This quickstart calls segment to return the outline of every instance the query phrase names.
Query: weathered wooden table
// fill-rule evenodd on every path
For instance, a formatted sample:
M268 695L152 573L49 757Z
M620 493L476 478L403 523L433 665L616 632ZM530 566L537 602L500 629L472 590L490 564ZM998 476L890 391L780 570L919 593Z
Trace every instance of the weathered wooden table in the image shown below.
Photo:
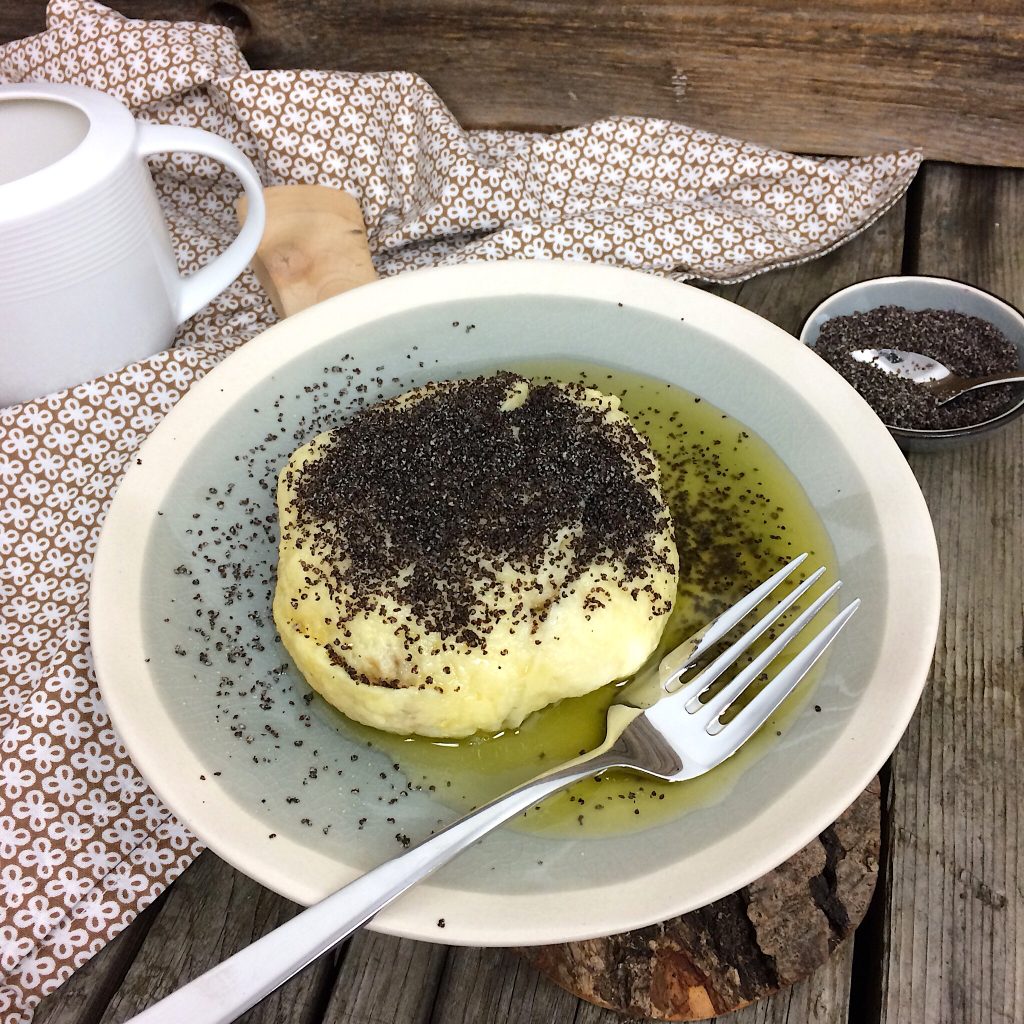
M730 1024L781 1021L981 1024L1024 1020L1024 877L1024 747L1024 418L974 447L910 457L935 521L944 576L944 610L932 675L918 711L883 775L883 840L880 882L869 918L823 969L791 989L729 1016ZM823 259L718 291L793 332L821 297L858 279L896 272L958 276L1024 306L1024 171L928 163L904 201L858 238ZM622 1018L578 1000L543 978L512 951L443 947L363 932L308 969L242 1019L255 1024L472 1022L501 1020L609 1024ZM38 1009L37 1024L116 1024L290 917L297 909L206 853L158 902Z
M664 0L633 6L601 0L522 3L517 0L308 0L106 0L129 17L214 20L234 27L254 67L406 68L424 75L467 127L556 128L619 112L661 116L793 150L841 154L917 144L932 158L962 164L927 163L905 201L852 243L804 267L771 273L719 292L793 332L822 296L855 280L899 271L955 275L1024 305L1024 171L965 166L973 163L1024 165L1023 20L1017 3L985 0L959 10L942 0L795 5L769 0ZM935 520L944 574L944 614L932 677L918 712L884 774L882 864L875 902L864 925L815 976L729 1018L731 1024L780 1021L984 1024L1024 1020L1024 944L1016 941L1024 907L1020 743L1024 723L1024 419L973 448L911 458ZM417 944L364 932L309 969L243 1019L264 1024L512 1020L612 1024L618 1017L576 999L544 979L513 952ZM294 914L295 908L206 853L155 905L37 1010L39 1024L113 1024L123 1020ZM0 2L0 41L43 29L44 0Z

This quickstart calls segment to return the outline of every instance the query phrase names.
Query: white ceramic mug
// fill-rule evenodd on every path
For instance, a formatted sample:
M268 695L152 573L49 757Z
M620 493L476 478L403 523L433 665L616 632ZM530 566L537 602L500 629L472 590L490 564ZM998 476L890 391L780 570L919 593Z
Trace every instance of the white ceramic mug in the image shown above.
M170 345L177 327L237 278L255 252L266 222L261 183L251 163L237 148L214 134L196 129L137 122L126 107L108 95L81 86L25 83L0 87L0 406L41 396L147 357ZM222 162L238 176L248 197L248 217L238 236L220 256L187 278L180 277L145 156L174 150L203 154Z

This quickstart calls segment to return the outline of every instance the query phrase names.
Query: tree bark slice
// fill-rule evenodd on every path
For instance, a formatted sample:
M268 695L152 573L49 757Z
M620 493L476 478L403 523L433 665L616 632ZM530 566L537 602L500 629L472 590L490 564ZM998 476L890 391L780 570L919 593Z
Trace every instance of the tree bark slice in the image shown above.
M582 999L629 1015L666 1020L701 1020L735 1010L801 980L826 962L838 945L860 924L871 900L877 877L880 842L880 785L877 777L833 825L782 865L738 891L707 906L653 926L594 940L519 949L520 955L552 980Z

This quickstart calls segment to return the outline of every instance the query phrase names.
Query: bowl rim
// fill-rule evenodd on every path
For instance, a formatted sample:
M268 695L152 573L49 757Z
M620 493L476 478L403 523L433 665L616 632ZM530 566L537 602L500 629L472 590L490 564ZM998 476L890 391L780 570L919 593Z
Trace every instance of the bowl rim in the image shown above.
M916 274L900 274L871 277L855 282L829 294L804 318L798 337L800 342L813 350L816 342L809 339L808 335L812 322L826 306L839 297L866 286L895 283L911 280L918 280L934 282L944 285L953 285L982 296L1004 307L1019 320L1022 340L1017 347L1024 353L1024 311L1013 303L988 289L959 278L940 275ZM900 427L883 422L894 437L909 441L920 440L952 440L972 437L999 429L1024 413L1024 389L1019 401L997 416L964 427L931 429Z

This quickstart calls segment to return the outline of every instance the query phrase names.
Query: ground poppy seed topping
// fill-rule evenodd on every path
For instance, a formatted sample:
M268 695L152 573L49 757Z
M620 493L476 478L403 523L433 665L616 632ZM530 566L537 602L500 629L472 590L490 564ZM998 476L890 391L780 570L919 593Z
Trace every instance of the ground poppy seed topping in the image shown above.
M554 570L549 543L563 529L571 532L554 556L569 581L587 564L620 560L630 581L644 578L652 561L665 558L653 541L663 511L649 485L658 470L645 443L626 421L605 424L605 410L572 400L586 396L583 387L549 384L533 387L509 373L452 387L437 387L414 403L385 403L362 412L333 433L320 458L295 482L297 523L311 530L311 551L330 557L335 585L352 588L352 615L373 606L383 589L411 606L415 618L427 629L475 631L483 639L493 624L479 598L479 577L499 590L505 585L485 568L488 562L511 562L525 570L519 587L534 587L533 575Z
M969 378L1005 372L1010 373L1019 368L1020 357L1016 346L992 322L954 310L927 309L918 311L891 305L831 318L823 323L814 349L858 390L886 425L917 430L955 429L983 422L1008 410L1019 397L1019 389L1012 385L999 385L962 395L950 403L940 405L936 396L921 386L851 358L851 351L866 348L895 348L914 352L945 364L953 373Z
M283 640L309 681L332 703L362 722L395 731L454 736L518 724L527 713L563 696L584 692L634 671L656 645L674 597L677 567L671 519L660 492L658 463L615 399L579 384L533 383L510 372L487 377L431 384L364 410L297 451L280 477L281 554L275 610ZM401 707L367 709L380 701L387 690Z

